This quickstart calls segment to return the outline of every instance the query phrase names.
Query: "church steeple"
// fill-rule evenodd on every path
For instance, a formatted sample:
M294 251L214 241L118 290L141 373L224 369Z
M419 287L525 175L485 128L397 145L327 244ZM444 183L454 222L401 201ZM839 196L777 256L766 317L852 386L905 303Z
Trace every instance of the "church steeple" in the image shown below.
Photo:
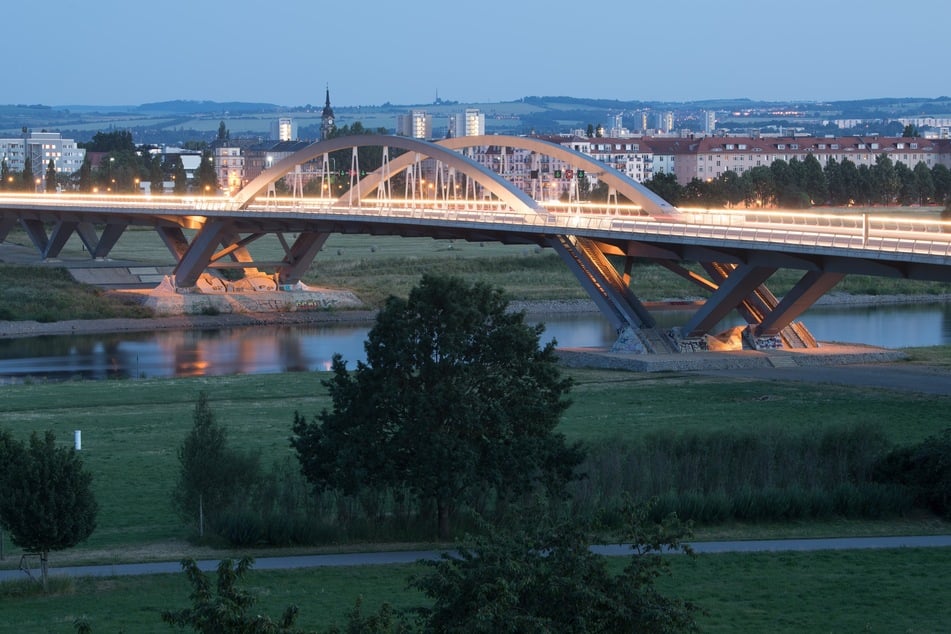
M329 138L334 129L334 113L331 107L329 92L329 84L326 90L326 96L325 105L322 112L321 119L321 140L325 140Z

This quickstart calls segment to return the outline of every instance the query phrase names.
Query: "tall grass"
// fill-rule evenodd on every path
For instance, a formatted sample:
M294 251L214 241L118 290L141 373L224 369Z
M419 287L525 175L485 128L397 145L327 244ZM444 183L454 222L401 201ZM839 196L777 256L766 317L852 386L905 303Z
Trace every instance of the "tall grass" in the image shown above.
M779 428L756 431L659 432L648 435L641 441L617 440L589 445L588 455L581 468L584 478L571 487L576 512L592 516L603 513L609 525L626 500L657 499L656 513L658 518L675 511L681 518L707 523L730 521L775 521L832 517L879 519L903 515L911 509L911 497L904 487L872 481L873 466L892 447L883 432L875 426L858 424L792 434Z
M152 310L134 303L126 303L108 295L99 288L75 282L66 269L61 268L2 265L0 269L0 320L32 320L40 322L49 322L76 319L90 319L120 317L140 318L153 316Z

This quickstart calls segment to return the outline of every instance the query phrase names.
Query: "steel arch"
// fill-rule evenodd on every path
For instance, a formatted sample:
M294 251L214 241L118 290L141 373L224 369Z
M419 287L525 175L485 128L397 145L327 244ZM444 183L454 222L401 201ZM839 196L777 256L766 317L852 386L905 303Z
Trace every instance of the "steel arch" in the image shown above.
M251 181L235 195L234 200L238 209L245 209L253 198L265 190L268 185L292 171L294 167L328 153L362 147L389 147L407 150L400 168L395 167L398 159L391 161L391 176L408 167L414 158L413 153L440 160L461 173L472 178L480 185L518 211L538 213L545 211L536 201L496 173L452 149L432 143L406 137L389 135L355 135L316 142L280 161ZM365 183L368 192L378 185L383 176L379 170L365 177L361 182L361 188Z
M437 145L457 150L474 147L487 146L511 147L516 149L529 150L561 160L577 169L582 169L598 175L599 179L642 208L653 217L669 217L679 213L678 209L640 183L617 170L580 152L555 143L532 137L521 137L488 135L451 138L439 141ZM395 168L395 160L391 166Z

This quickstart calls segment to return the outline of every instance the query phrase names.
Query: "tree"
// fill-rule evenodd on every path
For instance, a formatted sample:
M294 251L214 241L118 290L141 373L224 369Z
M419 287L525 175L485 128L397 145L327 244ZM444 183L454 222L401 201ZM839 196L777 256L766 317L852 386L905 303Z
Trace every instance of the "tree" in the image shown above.
M808 195L811 203L817 205L822 205L826 203L829 196L829 189L827 180L821 164L814 154L809 153L802 163L802 178L800 185Z
M79 171L79 187L81 192L86 193L91 192L94 187L94 182L92 172L92 164L89 154L87 153L84 158Z
M220 122L217 134L217 141L225 141L230 139L230 133L226 127L224 120L220 121Z
M32 165L32 160L29 156L24 159L24 169L21 175L21 190L26 191L35 191L36 187L36 183L34 181L35 178Z
M245 556L235 565L231 559L220 560L217 570L217 592L213 592L211 582L193 559L185 559L180 563L192 587L192 607L176 611L164 611L161 615L162 621L178 628L190 627L195 631L208 634L242 633L273 634L299 632L294 626L299 610L295 605L288 606L283 613L281 619L276 623L265 615L248 613L256 601L254 594L238 589L237 584L253 565L253 559Z
M427 631L450 633L558 632L562 633L677 632L697 630L693 617L698 608L694 604L660 594L654 582L669 571L669 551L691 552L681 541L688 531L673 515L659 525L647 522L649 509L643 507L627 509L632 555L621 573L610 574L604 557L589 550L591 531L578 521L544 522L522 521L512 529L489 529L487 536L472 538L439 561L421 562L430 572L413 578L410 584L434 600L432 607L422 609Z
M918 204L920 205L926 202L935 202L935 192L936 190L931 170L923 161L919 161L913 168L913 172L919 197Z
M197 174L197 183L199 192L204 195L212 195L217 193L218 187L217 173L215 169L212 155L210 151L206 150L202 152L201 160Z
M939 204L944 204L951 196L951 170L946 166L942 164L937 164L932 169L932 179L934 187L934 195L935 201Z
M0 190L4 190L8 189L8 185L11 185L13 179L9 165L9 164L5 156L0 162Z
M887 454L876 464L873 477L876 481L899 484L909 487L915 498L916 504L927 508L947 519L951 519L951 428L947 428L938 434L929 437L918 444L896 448Z
M896 170L894 162L885 154L881 154L876 157L876 163L868 169L871 179L872 194L874 198L884 204L891 204L895 199L899 191L901 185L898 172Z
M157 154L151 158L149 166L149 172L150 192L154 194L160 194L164 192L164 182L165 178L161 162L161 157Z
M775 200L776 194L776 190L773 179L773 173L769 167L765 166L757 166L741 174L741 181L743 185L744 195L744 201L748 207L763 207L769 205Z
M98 131L89 142L79 144L79 146L84 148L89 152L95 152L108 153L125 151L130 152L134 152L135 148L132 132L127 130L116 130L108 132Z
M177 194L182 194L187 192L188 188L188 178L181 157L176 155L171 160L170 170L172 179L174 182L174 192Z
M676 175L672 173L657 173L642 184L672 205L678 205L683 195L683 187L678 183Z
M339 354L332 359L333 377L323 383L329 390L334 407L309 422L295 412L293 444L305 475L317 490L338 488L348 495L373 487L404 486L436 506L439 538L449 539L451 511L491 486L502 497L517 496L540 482L556 491L570 478L581 457L579 448L566 446L563 436L552 432L568 403L570 380L562 377L556 361L554 342L538 346L543 327L526 325L523 313L509 312L501 291L479 282L471 286L457 278L426 275L406 299L389 297L368 336L365 359L351 375Z
M902 132L901 136L905 138L909 138L920 137L920 132L918 128L913 124L906 124Z
M48 163L45 175L45 188L47 192L56 191L57 183L57 174L54 161L51 158Z
M25 550L39 554L43 588L47 588L49 552L72 547L88 538L95 528L98 506L91 489L92 476L84 470L76 449L56 447L54 433L48 430L42 440L35 431L26 446L16 441L5 431L0 437L0 523L10 534L12 542Z
M173 494L174 505L184 519L196 521L200 537L204 535L206 517L214 518L240 496L244 494L257 479L259 468L257 458L237 452L227 447L227 431L216 422L205 392L200 392L193 414L193 427L178 450L178 457L181 467L179 479Z

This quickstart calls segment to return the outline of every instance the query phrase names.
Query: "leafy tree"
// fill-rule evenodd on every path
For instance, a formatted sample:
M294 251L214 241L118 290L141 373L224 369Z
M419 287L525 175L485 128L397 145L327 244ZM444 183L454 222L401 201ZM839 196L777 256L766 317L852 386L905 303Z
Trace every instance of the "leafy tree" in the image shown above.
M92 191L94 187L94 183L91 160L87 152L79 171L79 188L81 192L87 193Z
M897 483L910 487L915 495L916 503L946 518L951 518L951 427L938 434L931 436L916 445L897 448L885 456L876 466L874 477L877 481Z
M220 122L217 134L217 141L225 141L230 139L230 133L226 127L224 120L220 121Z
M918 128L913 124L906 124L902 132L901 136L906 138L921 137L920 132Z
M899 174L896 170L894 162L885 154L881 154L876 157L875 165L869 168L871 189L872 195L874 199L884 204L889 204L893 202L899 192L900 186Z
M13 179L8 162L5 157L0 162L0 190L6 190Z
M193 428L177 451L181 468L179 479L173 494L174 505L184 519L196 521L200 536L204 536L206 517L214 518L235 500L244 494L257 479L259 466L256 458L230 449L227 445L227 431L216 422L205 392L200 392L193 414Z
M762 207L772 204L776 198L776 190L773 179L773 173L770 167L762 166L756 166L749 170L744 172L741 176L744 192L744 201L749 208L755 206Z
M732 207L743 201L743 192L742 183L739 175L734 170L727 170L718 177L716 184L719 191L719 195L722 201Z
M193 559L183 559L181 565L192 586L191 598L193 607L175 611L164 611L161 615L162 621L178 628L190 627L197 632L209 634L227 634L236 633L273 634L299 632L294 626L299 610L295 605L288 606L279 621L275 622L265 615L248 613L256 601L254 594L238 589L237 584L251 568L254 560L246 556L235 565L231 559L223 559L217 567L217 586L213 592L211 582Z
M26 446L16 441L6 432L0 433L0 523L10 534L12 542L25 550L39 554L43 588L47 588L49 552L72 547L88 538L95 528L95 520L98 509L91 487L92 475L84 471L81 459L72 446L68 449L56 446L54 433L48 430L42 440L35 431Z
M657 173L642 184L672 205L679 205L683 196L683 187L678 183L676 175L672 173Z
M808 154L802 162L802 168L800 186L807 194L812 204L820 205L825 204L829 196L828 185L822 166L817 158L812 154Z
M946 166L942 164L936 164L932 169L932 180L934 187L934 199L937 204L942 204L951 198L951 170Z
M24 163L24 169L21 175L21 190L26 191L34 191L36 187L35 178L32 165L32 160L30 157L26 157Z
M913 169L915 181L915 185L918 191L918 203L919 205L925 202L934 202L935 198L935 186L931 171L923 161L919 161Z
M182 194L187 192L188 188L188 178L181 157L177 155L170 159L170 165L168 169L171 173L172 180L174 181L174 192L177 194Z
M77 144L81 147L84 148L89 152L97 152L108 153L125 151L130 152L135 152L135 145L131 131L125 130L116 130L108 132L98 131L89 142Z
M898 192L898 202L903 205L919 204L920 200L920 193L917 180L912 170L903 163L899 162L895 164L895 171L896 179L899 185Z
M294 627L300 610L296 605L287 606L277 623L267 616L251 611L257 599L252 593L239 589L238 585L253 565L253 559L245 556L235 565L231 559L222 560L217 567L217 583L214 589L210 580L193 559L187 558L180 563L192 587L191 595L192 607L174 611L166 610L161 615L162 622L179 628L189 627L195 631L208 634L307 634ZM347 634L398 634L412 631L409 624L404 621L385 602L376 614L365 616L361 614L361 602L358 598L354 609L349 613L347 625L343 631ZM340 634L341 630L333 626L325 634Z
M332 361L333 378L324 382L332 397L333 411L325 410L310 423L295 412L293 444L305 475L317 490L337 488L349 495L371 487L403 486L436 505L439 538L449 539L451 511L490 486L502 497L520 495L538 482L558 490L571 476L581 457L578 447L566 447L563 436L552 432L567 405L570 380L561 377L552 342L538 347L543 326L526 325L523 313L509 312L501 291L479 282L471 286L457 278L426 275L406 299L389 297L368 336L365 359L351 375L339 354Z
M421 562L430 572L412 579L410 584L434 600L431 608L422 609L427 631L448 633L552 632L586 634L625 632L680 632L697 630L693 617L697 609L693 604L661 594L654 582L669 571L669 556L662 554L670 550L691 552L681 541L688 531L673 515L659 525L647 522L648 508L628 508L629 534L633 554L621 574L610 574L604 557L589 550L591 531L579 522L522 522L513 529L491 529L485 537L470 538L453 553L437 561Z
M56 191L57 183L57 174L54 161L51 158L48 163L45 175L45 190L48 192L52 192Z
M161 157L157 154L151 157L149 168L149 173L150 191L153 193L163 193L164 189L164 182L165 178L161 162Z
M201 161L197 173L197 183L199 192L204 195L211 195L217 193L218 187L217 173L215 169L211 152L205 149L202 154Z

